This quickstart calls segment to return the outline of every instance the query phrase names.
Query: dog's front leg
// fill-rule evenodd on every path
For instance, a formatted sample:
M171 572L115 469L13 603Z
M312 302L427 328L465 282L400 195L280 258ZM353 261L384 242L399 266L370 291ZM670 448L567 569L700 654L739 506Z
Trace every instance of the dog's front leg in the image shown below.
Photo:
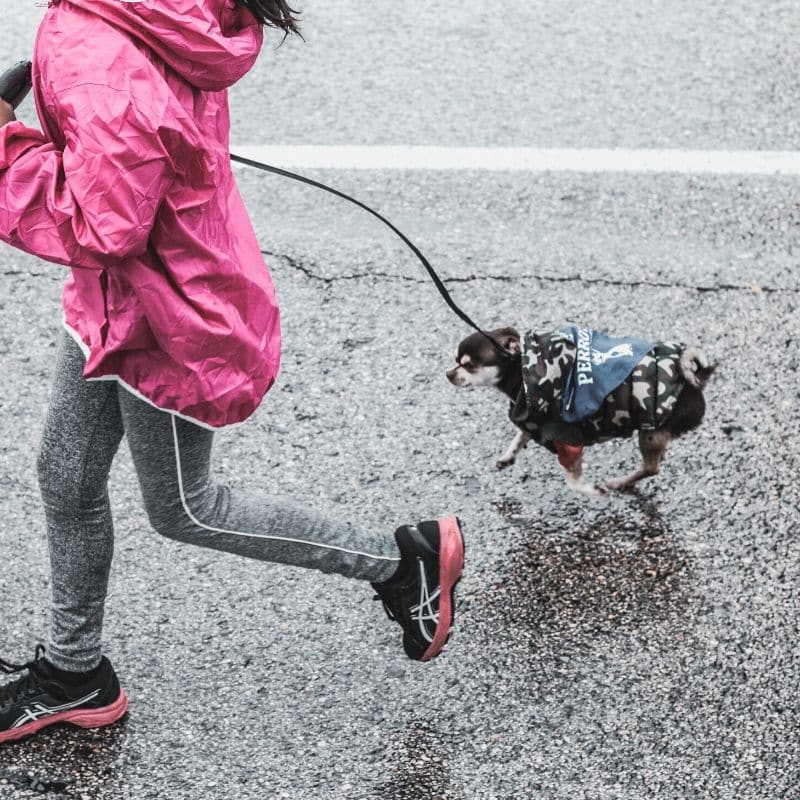
M506 468L513 464L519 451L526 447L531 437L527 432L520 430L514 438L506 451L495 464L496 469L501 470Z
M565 478L568 486L574 491L585 496L607 499L609 494L606 489L587 483L582 476L582 448L565 446L561 443L555 443L559 457L559 461L565 469Z

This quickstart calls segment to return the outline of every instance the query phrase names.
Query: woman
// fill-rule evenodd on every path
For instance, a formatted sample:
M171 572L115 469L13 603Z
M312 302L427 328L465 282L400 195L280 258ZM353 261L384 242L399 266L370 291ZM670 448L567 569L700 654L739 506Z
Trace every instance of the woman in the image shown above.
M38 462L39 480L45 508L53 587L50 639L26 665L0 661L2 671L22 674L0 690L0 742L17 739L61 720L90 728L110 724L126 713L127 699L107 658L101 655L101 626L114 538L106 484L110 467L123 435L127 436L151 525L167 537L263 560L303 566L371 582L391 618L402 625L405 652L423 662L440 653L453 623L453 591L463 565L463 539L455 516L401 527L391 536L344 521L331 520L292 500L237 491L211 482L210 457L214 429L246 420L276 379L280 350L279 316L273 286L229 165L227 89L251 69L261 48L264 25L297 34L296 13L281 0L55 0L45 15L38 32L33 71L34 94L43 132L25 127L4 102L0 111L0 238L13 246L72 269L63 292L64 327Z

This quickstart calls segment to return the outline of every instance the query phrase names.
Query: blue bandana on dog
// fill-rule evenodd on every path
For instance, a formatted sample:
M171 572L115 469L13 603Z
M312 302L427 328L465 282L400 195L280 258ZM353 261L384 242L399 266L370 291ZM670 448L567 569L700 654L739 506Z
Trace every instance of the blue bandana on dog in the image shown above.
M609 395L626 380L640 360L655 347L656 343L634 338L611 338L600 332L574 326L559 329L561 334L571 338L577 349L574 362L565 382L562 404L562 417L565 422L579 422L595 414Z

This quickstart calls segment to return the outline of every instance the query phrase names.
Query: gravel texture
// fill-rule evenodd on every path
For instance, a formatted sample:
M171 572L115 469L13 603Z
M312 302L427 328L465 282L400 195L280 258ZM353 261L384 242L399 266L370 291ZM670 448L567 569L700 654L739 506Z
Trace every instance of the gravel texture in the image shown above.
M216 456L221 479L279 489L333 513L354 515L384 527L442 512L458 512L464 520L469 548L455 634L446 654L428 666L404 661L397 633L364 587L340 579L247 561L161 540L147 526L127 451L121 451L110 481L118 541L107 620L108 652L133 700L128 722L107 734L56 732L2 749L4 768L68 781L72 797L108 785L107 796L161 797L420 798L604 797L791 798L798 783L795 690L800 669L797 645L798 389L787 377L798 367L797 310L800 288L790 272L756 267L756 262L787 263L798 232L769 233L770 223L792 188L773 181L770 193L723 179L695 184L659 179L505 180L495 192L488 176L394 176L370 191L380 206L403 218L417 205L431 211L418 237L464 304L485 324L552 325L568 317L609 330L698 341L718 364L704 427L671 446L662 474L631 494L598 504L568 492L550 455L529 448L513 469L499 475L490 467L513 433L499 394L455 391L442 376L462 331L404 251L345 206L326 207L302 187L280 186L281 206L262 212L277 188L247 172L241 179L262 240L271 239L269 258L283 306L286 350L280 382L248 426L220 434ZM35 484L34 454L45 406L58 320L59 271L8 251L1 281L4 321L0 343L6 374L0 408L14 433L0 449L6 513L0 532L9 561L4 652L22 657L45 632L47 581L42 517ZM598 480L627 470L636 460L629 441L592 449L587 473ZM579 190L596 200L575 206L567 228L581 233L571 249L551 217L560 197ZM687 227L688 205L727 207L728 224ZM95 770L77 753L109 736ZM763 256L733 260L746 236ZM611 264L628 241L627 264ZM452 220L438 241L436 219Z
M670 447L662 474L629 494L596 503L568 492L552 456L530 447L510 471L491 470L513 433L499 394L454 390L443 377L463 330L410 255L363 212L305 187L242 170L238 175L284 309L285 353L280 381L249 423L217 437L219 479L282 491L332 513L357 517L383 528L449 511L461 515L469 547L454 636L444 655L428 666L405 660L398 634L366 587L334 577L253 562L166 541L149 529L128 452L121 449L110 479L117 543L106 622L107 650L132 700L127 721L101 733L60 729L0 749L0 797L346 800L574 800L796 800L800 795L798 686L800 388L797 181L777 178L320 172L316 175L382 210L420 245L468 312L481 323L547 327L572 319L606 331L696 341L718 364L704 427ZM579 4L564 17L556 4L510 4L508 24L469 1L448 15L350 0L343 6L308 6L308 44L286 43L234 94L239 140L475 144L782 147L797 140L794 79L786 52L796 20L786 3L652 6ZM4 561L0 657L23 661L45 635L49 578L34 463L55 356L63 270L6 248L0 255L0 423L1 551ZM628 441L592 448L586 472L597 481L630 469L637 457ZM39 8L17 5L0 43L20 58ZM265 122L248 114L268 96L281 112Z

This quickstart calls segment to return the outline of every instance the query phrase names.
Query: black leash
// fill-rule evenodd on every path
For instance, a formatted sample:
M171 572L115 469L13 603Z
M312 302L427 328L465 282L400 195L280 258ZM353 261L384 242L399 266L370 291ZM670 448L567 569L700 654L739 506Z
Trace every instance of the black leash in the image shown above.
M426 258L413 242L386 218L370 207L349 195L319 182L289 171L236 155L230 154L231 160L249 166L289 178L323 190L355 204L381 221L395 233L411 250L423 265L447 304L462 321L487 338L500 353L507 357L513 357L512 353L504 347L493 337L473 322L469 316L456 305L447 289ZM0 76L0 97L16 108L31 90L31 61L20 61Z
M502 355L511 358L515 356L490 334L481 328L462 310L456 304L444 284L427 259L415 244L401 231L386 218L369 206L347 194L341 191L314 180L287 170L236 155L231 153L230 157L232 161L259 169L295 180L323 190L348 201L363 209L381 221L399 237L415 255L429 274L439 292L447 304L460 319L475 330L485 336Z

